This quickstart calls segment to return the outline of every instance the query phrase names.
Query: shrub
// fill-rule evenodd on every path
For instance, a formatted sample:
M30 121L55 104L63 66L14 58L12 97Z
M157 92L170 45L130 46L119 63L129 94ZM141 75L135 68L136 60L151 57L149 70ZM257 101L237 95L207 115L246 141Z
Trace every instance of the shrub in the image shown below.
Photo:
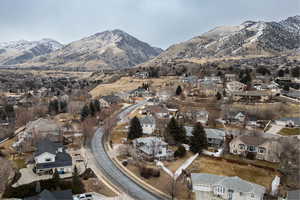
M184 146L182 145L181 144L175 152L174 155L176 157L180 157L181 158L185 156L186 154L186 150Z

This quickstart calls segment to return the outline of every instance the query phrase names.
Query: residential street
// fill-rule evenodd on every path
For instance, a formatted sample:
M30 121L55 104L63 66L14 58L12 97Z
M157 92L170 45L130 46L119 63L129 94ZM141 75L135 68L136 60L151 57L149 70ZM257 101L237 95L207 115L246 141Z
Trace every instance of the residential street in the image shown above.
M103 128L98 128L91 143L92 152L97 162L97 166L110 181L124 192L126 193L135 199L140 200L158 200L162 198L146 190L141 186L136 183L132 180L117 167L115 165L108 155L104 147ZM147 102L141 102L137 104L129 107L122 111L118 116L119 120L122 122L129 119L126 118L130 113L139 107L143 106Z

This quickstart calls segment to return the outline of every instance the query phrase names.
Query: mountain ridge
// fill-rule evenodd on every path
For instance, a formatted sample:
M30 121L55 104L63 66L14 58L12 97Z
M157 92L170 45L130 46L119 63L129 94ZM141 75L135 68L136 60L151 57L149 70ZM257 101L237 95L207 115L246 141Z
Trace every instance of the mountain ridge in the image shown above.
M290 17L284 20L277 22L253 21L248 20L239 25L233 26L220 26L206 32L201 35L193 37L189 40L172 45L157 57L141 65L144 66L152 66L160 62L166 62L173 59L192 58L228 57L231 56L260 55L276 55L289 50L296 50L300 48L300 15L295 15L297 16Z
M123 31L118 29L114 29L93 34L76 41L70 43L58 50L42 56L35 58L27 64L33 66L45 65L50 66L73 67L78 67L95 70L104 69L117 69L131 67L153 58L162 52L162 49L150 46L148 43L143 42Z

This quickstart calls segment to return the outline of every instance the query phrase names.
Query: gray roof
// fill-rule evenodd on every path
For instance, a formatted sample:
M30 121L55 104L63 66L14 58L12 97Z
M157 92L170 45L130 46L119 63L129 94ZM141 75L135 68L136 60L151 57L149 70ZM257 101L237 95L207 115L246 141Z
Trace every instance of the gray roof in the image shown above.
M121 102L121 98L119 96L113 95L106 95L108 96L104 96L101 98L110 104L116 104Z
M207 138L213 138L220 139L224 139L225 135L226 135L225 131L224 131L221 129L205 128L204 129L206 133ZM184 126L184 127L186 131L186 135L189 137L193 136L192 135L193 127L189 126Z
M45 140L40 141L37 146L37 150L34 155L35 156L41 155L43 153L47 152L55 155L55 162L41 163L37 163L36 166L37 169L45 169L59 167L72 166L72 160L71 156L67 153L65 152L64 147L62 144L51 142L51 141L47 139L43 139ZM58 151L59 148L62 148L62 151Z
M155 123L155 118L151 116L148 115L144 117L139 119L139 120L141 124L154 125Z
M300 190L292 190L294 191L289 191L287 197L288 200L299 200L300 198Z
M57 191L51 192L47 190L43 190L41 193L35 196L31 197L24 198L24 200L73 200L72 193L72 191L70 190Z
M64 152L59 152L56 154L55 161L56 162L41 163L37 163L36 166L37 169L45 169L54 168L63 167L72 166L72 159L70 155L68 153Z
M37 150L34 155L35 156L37 156L46 152L53 154L56 154L58 148L63 148L63 145L59 143L55 143L46 138L47 139L44 139L39 142L38 142L37 146Z
M215 186L219 185L227 189L231 189L238 192L249 193L253 193L257 195L261 195L265 193L265 189L263 186L253 183L244 180L236 176L234 177L221 176L212 174L202 173L193 173L191 174L192 182L193 184L198 185L204 185Z
M300 124L300 118L298 117L288 117L284 118L281 118L277 121L293 121L294 123L294 124L299 126Z
M25 132L35 132L40 134L47 133L45 134L59 135L60 129L59 125L54 121L52 120L41 118L38 119L34 121L29 122L26 126L26 128Z

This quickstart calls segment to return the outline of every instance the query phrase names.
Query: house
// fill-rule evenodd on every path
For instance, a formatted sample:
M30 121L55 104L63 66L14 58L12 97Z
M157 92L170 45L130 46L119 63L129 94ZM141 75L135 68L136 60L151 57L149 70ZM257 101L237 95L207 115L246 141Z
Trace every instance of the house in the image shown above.
M73 200L72 190L64 190L51 192L47 190L43 190L41 193L35 196L29 197L24 198L23 200Z
M35 153L34 154L35 168L35 172L38 174L45 173L53 173L56 168L59 173L68 173L72 172L72 160L71 156L67 153L64 147L61 143L55 143L47 139L45 139L40 141L37 145L37 149Z
M149 72L145 72L147 71L143 72L138 72L134 74L134 77L142 79L146 79L149 78Z
M231 92L244 91L246 87L246 85L240 82L236 81L233 81L226 83L226 88L228 92Z
M226 122L227 123L244 123L246 118L246 113L245 113L241 111L230 111L229 113L224 115L224 119Z
M166 89L162 89L157 92L156 93L157 98L158 96L159 101L164 102L166 101L173 96L174 96L175 92L176 91L174 91L170 88Z
M46 138L54 142L61 142L63 138L61 128L54 120L53 120L41 118L38 119L27 123L25 129L16 137L18 137L16 142L11 146L18 151L23 152L29 151L32 150L31 147L35 143Z
M233 101L240 102L266 102L271 100L272 99L272 95L270 92L266 91L233 91L235 92L231 92L231 96Z
M207 139L208 147L219 148L221 148L223 145L225 140L226 132L221 129L205 128L204 131L205 129ZM192 135L193 127L189 126L184 126L184 129L185 127L187 137L191 137Z
M162 105L155 105L153 106L149 106L147 109L149 112L157 118L160 119L167 119L171 117L171 116L168 109L167 110L166 106Z
M100 103L100 107L102 102L103 103L105 103L103 104L107 106L108 105L109 105L121 103L122 101L120 97L115 95L109 95L101 97L100 101L99 99Z
M156 124L155 119L153 116L149 115L146 116L139 119L139 120L143 130L144 135L145 134L149 134L147 135L153 134L156 128Z
M144 137L142 138L138 138L134 140L133 141L133 146L138 156L146 160L154 160L152 159L161 160L169 160L173 159L174 155L174 153L172 150L168 149L168 144L160 138L156 137Z
M181 77L181 81L184 83L196 86L197 85L198 77L196 76L183 76L185 77Z
M283 150L282 146L277 140L273 139L267 139L262 137L256 136L245 135L241 135L241 136L236 137L231 141L229 145L230 151L231 154L244 156L252 159L256 159L263 160L271 162L279 162L279 156L282 152Z
M221 176L212 174L202 173L191 173L192 188L195 195L195 199L198 200L262 200L266 191L266 188L260 185L250 182L244 180L236 176L235 177Z
M151 96L151 92L148 90L140 87L136 89L131 91L132 92L129 92L130 97L147 97Z
M219 92L221 92L223 87L222 84L218 84L214 82L210 81L203 81L198 84L199 91L199 95L202 96L214 96Z
M213 82L216 83L222 83L221 77L219 76L205 76L203 80L204 82L207 81Z
M226 82L235 81L236 79L236 75L234 74L225 74L224 77Z
M206 125L208 121L208 117L209 115L208 111L204 110L198 110L192 109L188 111L187 111L183 113L182 113L187 119L192 121L195 122L199 122L204 125Z
M287 192L287 196L286 200L299 200L300 198L300 190L292 190L294 191L289 191Z
M300 127L300 118L298 117L288 117L284 118L281 118L275 121L276 124L288 127Z

